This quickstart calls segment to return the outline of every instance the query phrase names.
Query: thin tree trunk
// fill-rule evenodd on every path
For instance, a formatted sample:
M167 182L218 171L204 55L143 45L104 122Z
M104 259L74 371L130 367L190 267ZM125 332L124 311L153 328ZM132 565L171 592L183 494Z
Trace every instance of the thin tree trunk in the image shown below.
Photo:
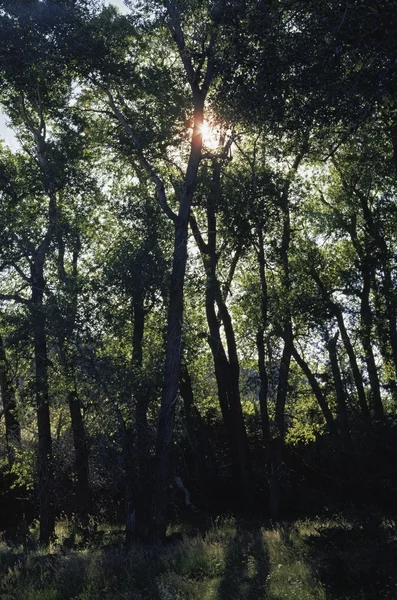
M145 529L146 523L141 514L137 516L138 490L137 478L136 457L135 449L136 445L133 431L131 426L126 426L123 433L123 452L125 475L124 502L125 502L125 540L127 545L129 545L138 538L137 529L137 521L141 520L140 525L140 529ZM143 537L145 532L144 530Z
M374 319L377 338L383 362L383 366L385 370L385 374L386 378L392 398L397 404L397 388L396 375L390 349L387 320L385 317L385 308L383 304L384 299L379 289L378 281L376 279L374 275L372 275L372 287L374 295Z
M187 213L185 218L180 218L175 225L175 236L173 262L170 289L170 301L168 313L166 348L166 358L164 378L164 389L161 404L157 434L156 455L156 472L154 484L152 517L151 528L152 538L164 539L166 533L167 519L167 509L168 491L171 468L171 456L173 441L175 410L177 400L181 362L182 336L183 302L183 293L187 256ZM187 209L190 210L190 201Z
M68 401L70 413L75 453L75 469L77 480L77 510L78 514L83 521L87 521L92 509L92 505L91 492L89 482L89 455L81 404L76 391L70 391L68 395Z
M370 412L368 407L362 376L357 361L355 353L345 326L342 312L339 306L332 302L332 310L337 320L343 343L348 356L358 396L359 403L363 420L368 429L371 429L372 421Z
M290 182L289 177L281 199L283 229L280 252L282 290L287 301L286 305L282 337L284 341L284 345L279 368L278 383L275 410L275 418L276 432L272 444L271 468L270 477L270 503L271 517L276 520L279 518L280 506L280 486L284 449L285 423L285 407L287 396L289 372L292 353L293 339L291 315L288 296L291 290L289 259L289 252L291 237L290 215L288 194ZM298 167L300 160L296 159L295 164L295 171Z
M380 265L383 271L383 292L387 310L386 316L388 323L389 337L395 373L395 378L397 378L397 316L396 297L392 274L392 268L390 262L390 253L383 235L382 234L378 223L375 222L366 197L356 190L356 193L360 199L367 230L379 252L378 256ZM372 248L372 253L374 252L375 248Z
M330 359L334 382L335 391L337 400L337 406L339 426L343 443L346 449L350 449L351 442L348 419L347 404L338 362L337 351L337 342L339 334L337 333L334 337L329 340L327 344Z
M275 411L275 417L276 433L271 445L270 494L270 509L272 518L277 520L280 512L280 488L284 449L285 423L285 406L287 397L289 373L292 354L293 342L292 321L289 297L291 290L289 255L291 240L290 202L289 198L290 186L308 149L308 135L306 135L301 150L296 156L293 164L287 176L280 199L280 204L282 220L282 235L279 253L280 259L282 291L285 301L285 313L282 328L282 337L284 344L279 370L278 384Z
M49 393L48 382L48 369L45 308L43 304L44 282L42 272L43 266L37 259L32 270L32 292L31 315L33 323L35 368L35 385L39 442L38 451L38 480L39 514L40 527L39 538L41 544L48 545L54 534L54 485L52 443L50 424Z
M10 380L6 353L2 336L0 334L0 390L3 407L3 412L5 420L6 446L6 450L10 470L15 460L15 449L21 446L21 429L19 421L16 415L16 407L14 391Z
M78 305L78 289L77 285L78 269L78 259L80 251L80 239L73 250L72 270L70 276L66 273L64 261L65 249L61 228L57 227L56 234L58 245L58 272L59 278L63 285L68 304L67 315L64 320L64 328L59 334L60 357L69 390L67 399L69 407L75 454L75 472L77 480L76 497L76 511L83 523L87 523L89 515L92 510L92 497L89 480L89 455L87 439L83 416L81 403L76 390L74 358L72 348Z
M215 278L215 291L216 301L223 324L227 342L228 354L228 370L226 382L228 401L230 410L231 424L236 443L238 476L241 493L242 508L251 509L254 497L253 482L248 441L241 402L240 394L239 381L240 369L233 326L229 311L222 297L220 289L219 283Z
M390 253L380 227L379 223L374 220L372 212L368 204L368 197L357 188L352 188L344 179L340 172L342 184L349 193L353 192L360 202L367 231L373 242L373 246L370 254L377 258L379 265L383 272L383 294L385 301L387 312L385 316L387 320L392 359L395 373L395 381L397 378L397 301L393 281L391 260ZM395 149L396 135L396 130L394 126L392 132L393 154L394 159L396 158Z
M371 340L373 319L369 299L371 283L371 275L367 270L363 270L363 288L361 294L361 305L360 309L361 323L361 338L363 346L371 390L370 399L370 404L376 421L382 422L384 418L384 411L381 397L380 384Z
M148 521L147 498L149 494L148 483L148 462L150 447L147 418L148 398L142 379L143 346L145 319L144 301L142 295L133 299L133 307L132 368L134 381L133 386L133 394L135 401L135 422L136 430L135 437L131 427L127 426L124 433L124 454L126 479L125 496L126 520L126 543L130 544L133 540L144 538L147 533Z
M375 418L378 421L382 421L384 417L383 405L382 404L379 379L372 347L372 336L373 316L370 301L371 283L374 279L373 275L375 263L372 253L372 244L367 231L366 232L364 244L360 242L357 234L357 218L354 214L352 217L350 231L352 241L360 261L360 269L362 274L363 284L360 296L361 300L360 311L360 331L371 388L369 398L369 403ZM364 216L368 216L368 207L365 201Z
M232 321L221 291L221 287L216 274L217 263L216 240L217 235L216 208L217 201L221 194L220 183L221 170L219 162L214 160L211 191L207 199L207 216L208 244L204 243L194 216L190 220L193 232L202 257L206 274L206 297L205 301L207 321L210 333L208 340L212 352L218 389L218 396L230 447L234 474L239 486L242 506L248 508L253 501L253 491L248 442L241 403L239 385L239 374L240 370ZM220 322L216 313L215 305L217 305L219 316L223 324L227 343L228 357L225 351L220 332Z
M292 356L307 378L323 414L329 432L333 435L337 435L337 428L333 416L326 399L315 377L308 364L300 355L293 344L292 351Z
M187 429L197 464L199 474L206 484L210 481L214 480L216 476L216 468L215 459L206 426L195 404L191 379L186 367L183 367L180 382L180 391L184 404L186 419Z
M258 366L260 377L259 401L261 418L262 432L264 447L267 458L269 457L271 437L269 417L267 401L268 393L268 377L265 358L265 330L267 326L268 316L268 297L266 276L265 263L264 243L263 236L263 225L259 224L257 228L258 234L258 257L261 293L261 324L257 331L256 342L258 353Z

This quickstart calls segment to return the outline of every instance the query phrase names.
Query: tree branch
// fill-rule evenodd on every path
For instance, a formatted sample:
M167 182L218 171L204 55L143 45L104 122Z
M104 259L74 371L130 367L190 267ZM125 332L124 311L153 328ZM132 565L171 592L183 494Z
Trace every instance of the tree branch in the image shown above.
M172 210L167 201L166 195L163 182L155 172L153 168L141 150L140 144L135 131L123 113L117 105L112 94L108 88L102 88L108 98L110 106L115 116L126 132L132 140L137 152L140 163L156 187L158 200L161 207L164 212L174 223L178 223L178 215Z
M190 211L189 222L190 226L194 237L201 254L208 255L209 251L208 244L205 243L201 233L199 229L197 221L193 213Z

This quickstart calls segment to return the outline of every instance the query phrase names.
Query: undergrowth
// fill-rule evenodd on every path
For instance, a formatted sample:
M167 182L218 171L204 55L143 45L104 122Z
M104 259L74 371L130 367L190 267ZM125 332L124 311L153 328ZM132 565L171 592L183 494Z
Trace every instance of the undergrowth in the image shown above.
M22 544L0 541L0 600L197 600L215 599L224 600L391 600L397 598L397 579L393 572L397 557L395 523L375 517L365 520L334 517L327 520L316 519L265 527L255 522L238 522L232 519L218 521L199 534L181 526L183 541L172 546L159 547L146 545L135 545L128 549L123 546L123 532L113 527L95 524L86 539L76 523L64 521L58 525L56 542L44 552L36 546L36 532L33 527Z

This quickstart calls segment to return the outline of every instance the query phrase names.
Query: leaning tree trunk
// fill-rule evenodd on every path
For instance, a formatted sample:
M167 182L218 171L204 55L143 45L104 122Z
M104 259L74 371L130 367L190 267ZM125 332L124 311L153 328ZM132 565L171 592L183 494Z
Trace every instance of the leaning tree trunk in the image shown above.
M253 483L247 434L246 430L241 402L239 382L240 369L237 350L237 346L231 317L222 295L219 283L215 276L215 296L220 316L222 321L227 342L228 358L228 377L226 381L232 426L236 441L237 456L240 482L243 487L242 494L242 500L244 508L250 508L253 500Z
M362 375L358 366L357 359L346 328L344 321L342 309L330 297L330 295L320 277L318 273L313 268L312 276L318 286L324 301L333 315L336 319L344 346L348 357L356 389L363 422L368 432L371 431L372 424L371 415L367 403Z
M370 431L372 426L372 421L366 398L366 397L362 375L358 366L357 359L344 322L342 311L339 306L334 303L330 303L338 324L344 346L349 359L349 361L358 396L359 404L363 421L368 431Z
M301 148L286 178L279 203L281 209L282 227L282 235L279 253L282 290L285 302L285 312L282 326L283 330L281 336L284 342L283 350L279 368L279 373L275 412L275 419L276 431L271 443L270 490L270 511L273 519L278 519L280 510L281 471L283 462L285 427L285 407L287 396L289 372L292 354L293 342L292 321L290 303L291 284L289 256L291 240L291 221L289 196L291 184L308 149L308 134L306 134Z
M379 283L373 273L372 276L372 286L374 297L374 320L377 343L378 343L382 358L383 366L385 372L385 376L393 401L397 404L397 388L396 373L394 366L393 359L391 355L390 349L387 320L385 316L385 312L384 299L379 288Z
M326 399L319 385L315 376L311 370L308 363L300 356L295 346L292 347L292 356L307 378L322 412L329 432L333 435L337 435L337 428L333 416Z

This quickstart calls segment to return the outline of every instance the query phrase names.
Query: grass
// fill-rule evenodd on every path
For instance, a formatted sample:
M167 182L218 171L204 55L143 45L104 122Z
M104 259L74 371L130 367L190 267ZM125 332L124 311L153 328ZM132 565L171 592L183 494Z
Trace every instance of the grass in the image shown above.
M164 547L135 546L128 550L123 545L123 531L104 525L96 525L88 543L83 540L74 524L66 521L58 525L56 542L46 552L35 547L36 532L33 528L23 546L0 541L0 599L5 600L208 600L392 600L397 598L397 577L394 573L397 556L397 540L395 524L376 516L366 518L334 516L328 519L313 519L266 528L255 522L239 522L229 519L217 521L198 534L188 527L182 528L184 541L174 546Z

